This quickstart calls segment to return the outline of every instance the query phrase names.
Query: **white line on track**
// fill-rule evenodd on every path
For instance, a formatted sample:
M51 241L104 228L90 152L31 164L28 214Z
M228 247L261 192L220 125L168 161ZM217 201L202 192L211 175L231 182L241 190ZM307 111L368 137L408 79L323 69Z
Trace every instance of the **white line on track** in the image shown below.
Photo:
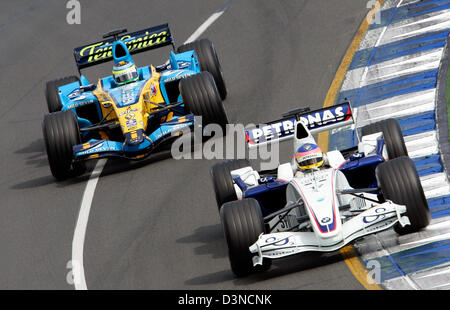
M96 187L100 176L106 164L107 160L105 159L101 159L97 163L88 181L83 195L79 212L72 243L72 260L74 285L76 290L88 290L87 286L84 267L84 244L89 215ZM227 0L223 7L218 10L214 13L182 44L190 43L198 38L229 8L233 0Z
M400 245L403 247L408 247L415 246L419 244L421 245L424 244L439 241L450 239L450 233L444 233L446 234L441 234L431 237L402 244ZM450 270L447 270L446 273L450 273Z
M377 48L380 44L381 41L387 30L389 25L388 25L384 27L376 42L374 46L374 48ZM369 68L367 65L364 69L362 77L360 81L358 88L361 88L363 81L366 81L367 76L369 69ZM400 7L404 0L399 0L401 1L397 4L397 8Z
M194 41L202 35L206 29L212 25L227 9L231 4L232 0L228 0L223 7L210 16L184 43L185 44Z
M420 277L418 278L422 278L435 277L437 275L441 275L450 273L450 270L448 269L446 269L442 271L438 271L434 273L428 274ZM448 283L443 285L438 285L441 286L446 286L450 284L450 283ZM437 285L436 287L438 287Z
M77 270L73 270L73 273L75 289L80 290L87 290L87 286L85 276L83 259L84 257L84 244L86 231L91 207L97 183L107 161L106 159L100 159L97 163L88 181L83 195L79 213L75 229L72 245L72 265L74 269L77 268Z

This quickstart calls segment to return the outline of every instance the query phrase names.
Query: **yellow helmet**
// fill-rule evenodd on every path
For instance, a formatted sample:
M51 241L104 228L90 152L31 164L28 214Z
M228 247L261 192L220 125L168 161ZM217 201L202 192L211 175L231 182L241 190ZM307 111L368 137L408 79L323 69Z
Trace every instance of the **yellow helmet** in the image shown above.
M320 147L315 144L311 143L307 143L299 147L295 155L296 164L299 169L304 171L309 170L315 168L319 168L323 166L324 162L324 155Z

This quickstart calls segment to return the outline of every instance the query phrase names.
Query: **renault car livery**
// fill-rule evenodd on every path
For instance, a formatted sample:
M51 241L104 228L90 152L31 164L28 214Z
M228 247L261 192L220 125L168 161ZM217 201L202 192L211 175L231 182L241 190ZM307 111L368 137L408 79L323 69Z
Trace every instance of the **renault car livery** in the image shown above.
M103 41L86 45L73 50L80 77L73 76L53 81L47 82L46 93L47 103L50 114L46 115L43 122L43 133L51 172L58 179L67 178L83 171L83 160L114 156L130 159L142 159L155 150L161 143L170 141L185 128L194 125L194 116L201 116L204 124L215 123L225 127L228 121L222 102L226 97L226 89L217 55L211 41L204 39L179 46L176 52L170 51L169 61L163 65L136 67L136 73L131 80L118 83L115 77L125 73L121 71L121 67L135 67L131 54L170 45L175 49L169 26L165 24L132 33L126 34L126 30L116 30L105 35ZM91 84L81 72L82 69L108 61L114 61L113 75L102 78L95 84Z

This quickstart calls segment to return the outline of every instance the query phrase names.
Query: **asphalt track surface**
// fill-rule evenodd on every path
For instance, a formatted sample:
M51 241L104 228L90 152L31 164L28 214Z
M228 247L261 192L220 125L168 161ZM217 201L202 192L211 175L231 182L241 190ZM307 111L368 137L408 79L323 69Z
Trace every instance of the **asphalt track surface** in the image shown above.
M3 2L0 14L0 70L0 142L0 172L0 289L74 289L67 281L73 234L82 196L90 172L74 180L55 182L49 171L41 129L41 122L46 110L44 87L47 80L75 74L76 70L72 54L73 47L100 40L102 34L122 26L133 31L168 21L178 45L185 41L209 16L224 5L225 0L163 0L159 1L137 0L110 0L82 1L81 25L67 25L65 0L16 0ZM84 248L84 265L88 289L364 289L348 269L339 254L298 256L275 261L271 271L237 280L230 271L226 247L215 202L209 171L215 161L161 159L155 158L143 165L109 160L98 183L92 205ZM278 118L282 112L304 105L320 108L339 64L355 33L367 13L366 2L357 0L323 1L281 0L277 1L247 0L232 2L230 7L202 36L212 40L218 52L228 87L229 96L225 103L230 122L244 124L269 121ZM161 64L168 58L168 48L135 56L136 65ZM110 64L86 70L87 77L94 81L111 70ZM282 163L291 159L285 151Z

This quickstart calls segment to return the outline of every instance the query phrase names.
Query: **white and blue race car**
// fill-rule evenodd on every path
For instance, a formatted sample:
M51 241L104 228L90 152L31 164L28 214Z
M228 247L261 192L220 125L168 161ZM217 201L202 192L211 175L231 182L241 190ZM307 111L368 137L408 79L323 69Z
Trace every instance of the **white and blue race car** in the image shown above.
M429 208L415 167L407 152L398 122L392 118L362 128L358 145L353 149L329 151L326 155L326 165L319 169L306 173L297 170L295 160L280 165L273 171L257 171L251 167L250 162L244 159L228 161L214 165L211 171L217 201L228 247L232 271L239 277L270 268L271 260L304 252L333 252L364 236L393 228L400 234L415 232L427 226L430 220ZM332 107L315 111L299 110L290 113L283 119L245 131L250 148L284 139L294 139L294 151L306 143L316 143L312 134L354 124L349 102Z

